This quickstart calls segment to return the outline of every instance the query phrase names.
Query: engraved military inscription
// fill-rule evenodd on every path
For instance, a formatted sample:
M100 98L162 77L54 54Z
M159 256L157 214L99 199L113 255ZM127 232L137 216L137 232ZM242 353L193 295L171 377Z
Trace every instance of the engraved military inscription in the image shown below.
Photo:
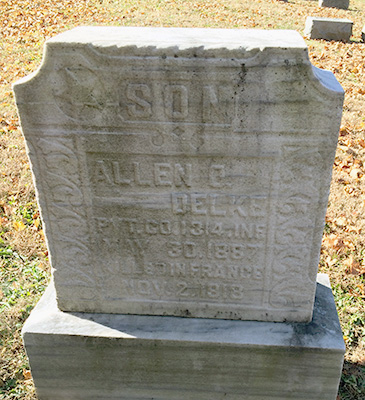
M217 300L223 303L240 301L241 304L261 304L264 278L265 252L268 224L268 211L271 174L263 173L272 161L269 157L215 157L210 155L192 156L149 154L144 155L125 153L87 153L88 171L93 193L95 231L100 238L97 254L101 263L108 258L107 268L110 279L109 285L114 285L121 298L143 299L147 296L151 299L182 300Z

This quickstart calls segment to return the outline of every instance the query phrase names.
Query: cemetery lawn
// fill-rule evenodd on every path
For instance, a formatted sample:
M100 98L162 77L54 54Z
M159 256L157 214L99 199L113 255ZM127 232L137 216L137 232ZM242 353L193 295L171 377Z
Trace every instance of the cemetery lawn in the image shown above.
M354 24L352 40L348 43L306 40L313 65L333 72L346 92L344 111L337 152L333 168L333 176L319 268L330 277L347 349L338 400L359 400L365 398L365 114L365 44L361 42L361 30L365 22L365 0L351 0L349 10L319 8L316 1L297 0L285 2L278 0L89 0L0 0L0 214L0 394L2 399L36 399L28 362L23 347L20 334L22 325L49 282L50 270L42 223L39 216L31 175L11 89L12 83L35 70L41 62L43 44L46 39L73 27L81 25L164 26L227 28L296 29L303 35L306 16L315 16L350 19Z

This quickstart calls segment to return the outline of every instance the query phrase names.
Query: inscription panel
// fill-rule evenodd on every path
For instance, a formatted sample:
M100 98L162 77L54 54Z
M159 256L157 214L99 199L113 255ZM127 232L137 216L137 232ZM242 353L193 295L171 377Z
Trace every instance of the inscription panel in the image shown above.
M239 157L202 155L198 156L116 153L101 153L87 152L88 173L93 193L94 228L99 240L95 256L100 264L107 262L108 288L113 287L114 299L143 301L147 299L170 302L188 301L226 304L238 302L250 306L261 306L265 274L265 251L269 226L268 213L271 179L270 166L274 161L269 157Z

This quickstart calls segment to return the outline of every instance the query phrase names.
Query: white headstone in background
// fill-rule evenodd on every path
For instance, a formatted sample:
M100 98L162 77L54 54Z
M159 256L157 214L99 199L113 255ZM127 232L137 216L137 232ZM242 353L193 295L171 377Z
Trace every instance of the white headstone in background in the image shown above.
M320 248L333 162L342 110L343 91L331 72L315 69L309 62L306 45L298 33L290 31L148 28L82 27L48 40L43 64L36 74L17 83L14 89L34 175L52 263L59 308L69 311L186 316L193 317L279 321L310 321L312 313Z

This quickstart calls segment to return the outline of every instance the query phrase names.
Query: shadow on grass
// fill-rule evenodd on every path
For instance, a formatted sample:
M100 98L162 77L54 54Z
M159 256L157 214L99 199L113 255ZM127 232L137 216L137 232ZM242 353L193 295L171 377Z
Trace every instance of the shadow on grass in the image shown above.
M365 364L361 363L353 363L345 361L344 363L340 385L339 390L339 400L358 400L365 399Z

